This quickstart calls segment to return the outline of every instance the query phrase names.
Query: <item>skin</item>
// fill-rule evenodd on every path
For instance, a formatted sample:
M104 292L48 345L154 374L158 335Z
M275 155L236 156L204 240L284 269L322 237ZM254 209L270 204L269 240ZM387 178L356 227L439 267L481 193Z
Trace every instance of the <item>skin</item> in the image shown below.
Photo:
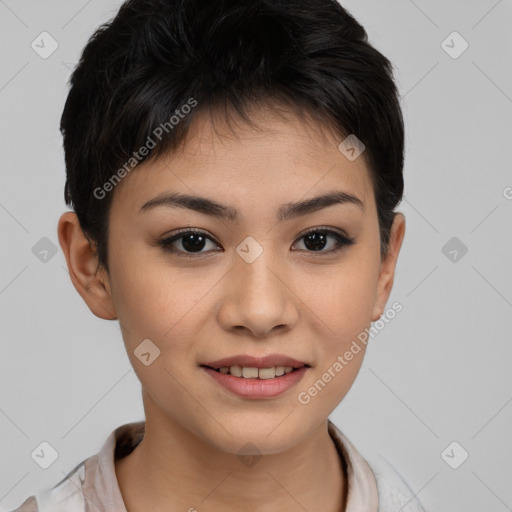
M147 432L138 447L114 466L128 512L181 510L186 511L269 510L338 512L346 507L347 478L327 429L327 418L353 385L365 354L364 348L306 405L299 403L297 393L308 390L365 329L383 314L393 283L395 268L405 231L405 217L396 213L386 258L381 261L377 212L369 174L362 157L350 162L338 149L339 141L291 114L286 120L263 109L252 114L262 130L240 123L233 134L223 123L201 116L196 119L186 143L175 153L141 165L116 186L109 221L109 276L102 268L96 273L97 259L72 212L62 214L57 231L74 286L96 317L119 320L129 359L141 383ZM216 383L198 364L237 354L265 355L271 353L285 354L311 365L300 383L273 399L239 398ZM161 207L138 213L143 203L167 191L203 196L237 209L238 223L183 208ZM310 198L338 189L358 196L364 204L364 211L352 203L336 204L307 215L278 222L277 209L284 204ZM165 251L156 242L190 226L214 238L189 258ZM328 255L338 242L330 237L321 251L309 250L303 232L316 227L342 231L356 242ZM143 339L149 339L162 351L150 366L143 365L133 352ZM235 252L238 245L250 235L264 250L253 263L248 263ZM253 467L246 467L236 455L250 441L263 456ZM180 239L172 245L185 253Z

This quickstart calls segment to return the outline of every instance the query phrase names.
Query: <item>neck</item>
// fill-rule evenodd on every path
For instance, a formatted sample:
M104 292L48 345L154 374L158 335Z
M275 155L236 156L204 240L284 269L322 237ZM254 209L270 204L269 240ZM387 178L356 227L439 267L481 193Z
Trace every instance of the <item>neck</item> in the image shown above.
M346 507L347 483L346 474L335 445L328 432L327 420L298 444L283 452L252 458L243 457L220 450L167 417L163 423L152 419L151 415L147 415L144 438L131 454L115 462L116 474L123 499L129 512L181 510L207 510L217 512L233 509L252 510L322 510L326 512L344 512Z

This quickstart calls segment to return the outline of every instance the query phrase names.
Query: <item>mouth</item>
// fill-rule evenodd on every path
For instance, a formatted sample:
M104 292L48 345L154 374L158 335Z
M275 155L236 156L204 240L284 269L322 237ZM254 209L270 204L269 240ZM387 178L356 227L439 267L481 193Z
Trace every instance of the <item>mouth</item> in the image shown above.
M265 356L256 356L242 354L207 362L200 364L201 367L211 370L221 374L244 379L258 379L263 380L281 378L289 374L300 370L304 371L312 366L307 363L281 354L269 354Z
M311 365L287 357L271 355L261 358L246 356L238 356L198 365L200 369L211 377L214 382L233 394L246 399L274 399L297 385L304 377Z
M217 368L206 365L200 365L201 367L209 369L222 374L245 379L257 379L264 380L278 378L297 371L303 368L310 368L309 364L304 364L295 367L289 366L281 366L261 368L256 367L235 365L231 366L222 366Z

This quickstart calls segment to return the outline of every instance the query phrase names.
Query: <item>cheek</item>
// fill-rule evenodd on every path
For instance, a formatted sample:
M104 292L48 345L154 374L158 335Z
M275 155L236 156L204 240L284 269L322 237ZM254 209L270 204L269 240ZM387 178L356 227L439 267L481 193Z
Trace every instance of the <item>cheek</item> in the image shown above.
M147 257L141 258L134 252L119 254L112 272L113 283L112 292L126 350L132 366L143 387L153 401L159 405L178 409L186 406L180 382L186 382L190 363L190 349L194 342L194 333L193 328L197 323L201 294L183 274L180 269L158 264ZM148 358L144 359L144 353L149 353Z
M128 345L135 345L144 339L160 338L164 332L168 331L176 321L175 317L179 316L180 308L186 307L185 300L179 301L176 298L182 296L179 292L179 280L169 272L167 276L162 276L162 269L153 264L149 257L144 257L144 251L117 248L112 251L112 262L111 268L112 284L112 297L119 321L123 329L123 335Z
M198 334L209 315L211 307L211 295L208 291L214 289L221 276L207 269L179 267L165 263L165 258L158 258L142 251L118 251L112 271L112 293L119 322L122 327L124 342L129 353L133 356L133 352L143 340L148 339L154 342L161 352L160 361L166 360L166 365L187 364L187 355L190 360L190 351L199 338Z
M330 413L346 395L358 375L366 352L365 333L371 322L372 309L375 298L378 273L378 266L361 255L348 260L322 278L304 280L304 291L303 300L310 312L305 312L314 324L311 329L318 335L318 364L314 376L314 382L309 382L307 388L302 388L302 397L318 415Z
M307 306L312 309L331 331L331 337L335 336L337 340L346 340L364 330L371 321L372 308L376 297L379 267L372 257L354 253L352 257L339 265L303 282L303 299Z

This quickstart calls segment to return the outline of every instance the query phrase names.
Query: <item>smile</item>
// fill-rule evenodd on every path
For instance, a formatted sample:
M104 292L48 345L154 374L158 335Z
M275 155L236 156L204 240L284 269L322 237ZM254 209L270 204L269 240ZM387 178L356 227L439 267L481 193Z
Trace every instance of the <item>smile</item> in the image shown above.
M246 399L253 399L274 398L298 384L310 366L302 366L297 368L289 367L275 367L265 368L234 366L215 369L205 365L200 365L201 370L205 372L212 377L214 382L229 392ZM236 375L231 374L232 371Z
M295 368L281 366L265 368L250 367L236 365L229 367L221 367L218 369L210 368L220 373L240 378L253 379L262 379L260 380L272 379L276 377L280 377L296 370Z

